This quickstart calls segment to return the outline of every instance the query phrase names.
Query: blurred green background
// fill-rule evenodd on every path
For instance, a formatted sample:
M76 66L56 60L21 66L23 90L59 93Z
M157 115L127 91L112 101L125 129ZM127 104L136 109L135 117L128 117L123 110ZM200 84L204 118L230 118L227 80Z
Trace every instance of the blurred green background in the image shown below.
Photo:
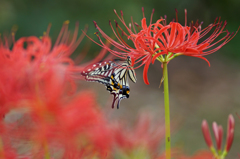
M191 57L178 57L169 63L170 89L170 97L171 115L173 135L173 146L180 147L187 153L192 154L200 149L208 149L201 134L201 123L203 119L207 119L210 125L214 121L224 126L224 137L226 134L226 126L228 114L232 113L236 121L236 132L234 142L230 154L227 158L237 158L237 154L240 153L239 145L240 137L240 119L237 118L236 113L240 113L240 56L239 49L240 35L238 34L234 39L221 49L215 53L207 56L211 64L210 68L205 61ZM85 24L89 25L88 35L97 39L94 35L96 31L92 21L95 20L98 24L108 35L113 35L108 22L117 18L113 11L114 8L119 12L123 10L125 21L129 23L132 15L134 20L139 23L142 17L141 7L145 7L145 16L149 19L152 9L155 8L153 22L161 16L167 15L169 21L175 17L175 8L178 9L179 22L184 23L184 9L188 10L188 22L198 20L203 22L203 28L214 21L216 17L221 16L222 20L227 20L228 23L227 28L230 32L236 31L240 23L240 0L171 0L167 1L159 0L123 0L119 1L111 0L100 1L92 0L85 1L79 0L58 0L54 1L46 0L0 0L0 33L9 32L14 25L18 25L18 30L16 34L16 39L23 36L31 36L29 35L41 36L46 29L49 23L52 23L50 34L53 40L56 39L62 25L65 20L70 20L70 28L73 29L76 21L80 21L80 29L84 29ZM138 81L136 84L130 83L131 87L131 97L122 101L120 109L118 110L110 108L112 98L101 84L89 83L84 83L81 88L91 88L96 90L99 101L109 115L109 118L113 118L118 120L124 118L132 122L136 117L139 112L151 111L156 116L156 120L164 120L164 114L163 91L162 87L158 89L162 73L161 64L157 62L153 65L151 65L148 73L150 84L148 86L143 83L141 68L137 70L137 75ZM101 49L98 45L92 44L89 54L91 56ZM78 54L85 44L87 37L77 50L75 54Z

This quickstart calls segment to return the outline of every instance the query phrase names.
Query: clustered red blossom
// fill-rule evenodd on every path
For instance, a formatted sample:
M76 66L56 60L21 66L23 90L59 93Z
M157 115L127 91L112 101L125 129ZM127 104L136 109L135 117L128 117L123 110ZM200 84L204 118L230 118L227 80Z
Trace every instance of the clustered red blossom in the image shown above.
M100 44L96 43L106 49L111 53L117 57L126 59L127 56L130 56L135 63L141 63L137 68L144 65L143 78L145 83L149 84L147 74L150 63L154 63L156 59L162 62L168 62L172 59L178 56L183 55L195 57L203 59L207 61L210 67L209 61L203 56L213 53L217 51L224 45L230 41L236 34L232 33L225 29L228 22L222 22L220 18L216 18L213 24L208 25L206 28L202 29L202 23L199 24L197 20L195 24L192 22L188 27L187 22L187 10L185 10L185 25L180 24L176 15L176 21L174 20L167 24L167 17L158 19L154 24L152 21L154 10L154 8L152 12L149 25L147 25L146 19L144 14L144 10L142 7L143 17L140 25L133 21L127 25L123 17L123 13L121 10L121 15L120 17L114 9L114 11L117 16L126 29L128 31L124 31L118 24L115 20L116 26L116 32L113 27L110 21L109 23L118 42L111 38L102 31L94 20L94 24L97 29L102 36L104 38L112 44L116 49L112 49L105 45L98 34L95 34L99 37ZM132 41L135 47L130 47L125 41L122 36L124 35L128 38L127 39ZM222 34L226 34L222 37L221 36ZM120 33L121 30L122 35ZM137 28L136 30L135 25Z

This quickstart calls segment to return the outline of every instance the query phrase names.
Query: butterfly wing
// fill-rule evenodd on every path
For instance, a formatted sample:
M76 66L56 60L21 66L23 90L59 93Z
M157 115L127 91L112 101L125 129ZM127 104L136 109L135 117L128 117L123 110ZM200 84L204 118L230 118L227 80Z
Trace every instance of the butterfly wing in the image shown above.
M109 92L114 96L112 104L112 108L114 108L115 103L117 102L117 108L119 108L120 102L121 100L125 98L129 98L130 89L129 86L127 76L135 83L136 82L136 78L134 69L130 66L131 62L131 60L129 56L128 59L121 64L115 63L118 61L122 61L120 60L114 60L97 63L91 66L87 67L87 69L80 74L86 77L84 78L88 81L98 82L104 84Z
M116 90L110 93L114 95L112 106L113 109L115 104L117 101L117 108L119 108L120 102L121 100L125 98L129 98L130 89L129 86L127 76L127 69L123 67L125 67L125 63L123 63L120 68L116 69L116 72L115 70L113 75L115 82L119 84L119 89L114 89Z

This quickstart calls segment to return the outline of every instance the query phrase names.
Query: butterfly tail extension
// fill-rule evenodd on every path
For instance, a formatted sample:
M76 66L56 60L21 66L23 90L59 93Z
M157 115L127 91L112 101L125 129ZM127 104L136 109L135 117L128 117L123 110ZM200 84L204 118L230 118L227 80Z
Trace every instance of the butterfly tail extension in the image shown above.
M112 93L110 94L113 94L114 98L113 96L112 109L114 109L114 107L116 100L117 99L116 94Z

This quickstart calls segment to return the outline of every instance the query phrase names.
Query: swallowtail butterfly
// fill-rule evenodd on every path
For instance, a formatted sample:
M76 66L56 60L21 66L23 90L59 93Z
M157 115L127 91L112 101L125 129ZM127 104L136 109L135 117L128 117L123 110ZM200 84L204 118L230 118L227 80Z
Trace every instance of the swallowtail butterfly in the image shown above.
M119 108L120 102L121 100L125 98L129 98L130 90L128 82L128 76L135 84L136 82L136 77L135 72L131 65L132 65L131 59L129 56L126 61L120 60L112 60L100 62L87 67L86 70L81 72L81 75L85 76L85 79L88 81L98 82L104 84L109 92L114 96L112 104L112 108L114 108L114 106L117 100L117 108Z

